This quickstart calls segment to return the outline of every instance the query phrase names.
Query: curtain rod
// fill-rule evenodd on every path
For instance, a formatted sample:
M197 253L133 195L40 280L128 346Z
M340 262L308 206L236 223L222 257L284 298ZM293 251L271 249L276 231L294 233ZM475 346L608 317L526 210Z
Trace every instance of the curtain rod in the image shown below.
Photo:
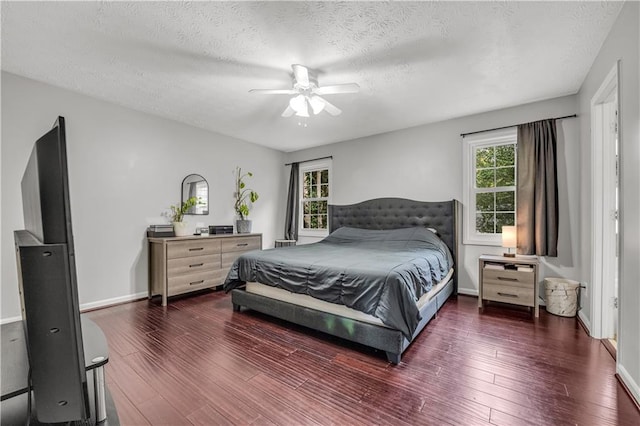
M491 131L504 129L513 127L518 125L512 125L510 126L506 126L489 129L471 132L466 133L462 133L459 135L463 137L465 136L473 134L481 133ZM574 115L570 115L559 117L553 118L551 119L557 120L569 118L573 118L577 117L577 114L572 114Z
M322 157L306 160L297 162L300 163L315 161L325 159L331 159L334 157L332 156L324 156L326 157ZM286 163L285 166L289 166L290 165L294 163Z

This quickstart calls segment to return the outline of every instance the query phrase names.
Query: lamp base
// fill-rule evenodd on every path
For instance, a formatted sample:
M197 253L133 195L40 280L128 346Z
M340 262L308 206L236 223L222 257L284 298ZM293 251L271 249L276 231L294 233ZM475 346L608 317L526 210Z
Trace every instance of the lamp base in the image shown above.
M516 254L514 253L503 253L504 258L505 257L514 258L516 257Z

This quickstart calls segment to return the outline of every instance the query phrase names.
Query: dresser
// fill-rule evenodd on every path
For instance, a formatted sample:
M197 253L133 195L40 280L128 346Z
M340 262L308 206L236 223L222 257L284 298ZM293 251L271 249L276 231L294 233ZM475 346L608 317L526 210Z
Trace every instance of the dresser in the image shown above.
M222 285L231 266L237 257L246 252L262 248L262 234L225 234L221 235L176 237L148 237L149 249L149 298L156 295L162 295L162 306L166 306L168 297L208 288L214 288Z
M538 288L538 276L539 262L537 258L509 257L494 255L482 255L479 259L479 308L483 309L484 301L493 301L529 307L533 308L535 317L539 317Z

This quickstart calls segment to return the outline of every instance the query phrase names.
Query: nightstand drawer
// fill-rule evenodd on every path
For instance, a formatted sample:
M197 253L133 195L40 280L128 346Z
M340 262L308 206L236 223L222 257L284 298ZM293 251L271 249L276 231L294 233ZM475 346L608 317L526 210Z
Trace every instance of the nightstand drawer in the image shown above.
M528 288L516 285L507 285L488 283L486 280L483 287L482 299L488 300L526 306L534 306L534 287Z
M193 239L181 241L173 241L167 244L167 258L170 259L212 254L220 253L221 245L219 240L207 239L204 238L200 239Z
M171 296L197 290L215 287L222 284L226 275L224 270L219 270L215 271L207 271L195 274L184 275L168 279L168 296Z
M261 249L261 236L249 236L247 237L238 237L226 238L222 240L222 251L226 253L229 252L244 251L248 251L252 250Z
M516 287L532 289L534 285L534 279L535 275L533 271L501 270L489 269L485 268L483 272L484 281L484 285L494 284L495 285L506 285Z
M214 254L212 255L207 255L187 257L171 259L167 260L167 273L169 278L177 277L182 275L214 270L221 268L221 254Z

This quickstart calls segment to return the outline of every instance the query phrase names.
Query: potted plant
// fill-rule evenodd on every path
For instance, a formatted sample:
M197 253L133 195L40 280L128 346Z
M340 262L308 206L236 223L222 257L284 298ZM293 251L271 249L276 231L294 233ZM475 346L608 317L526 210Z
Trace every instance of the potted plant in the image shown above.
M251 189L246 187L244 180L245 178L254 176L251 172L242 173L242 169L240 167L236 167L236 190L234 194L236 200L234 208L239 218L236 221L236 229L238 233L251 233L251 220L247 219L250 209L250 205L252 206L259 197L258 193Z
M175 205L171 205L170 208L171 209L170 218L174 228L174 232L176 236L185 236L190 235L190 231L187 225L183 220L185 214L193 207L199 203L198 199L195 197L191 197L185 201Z

